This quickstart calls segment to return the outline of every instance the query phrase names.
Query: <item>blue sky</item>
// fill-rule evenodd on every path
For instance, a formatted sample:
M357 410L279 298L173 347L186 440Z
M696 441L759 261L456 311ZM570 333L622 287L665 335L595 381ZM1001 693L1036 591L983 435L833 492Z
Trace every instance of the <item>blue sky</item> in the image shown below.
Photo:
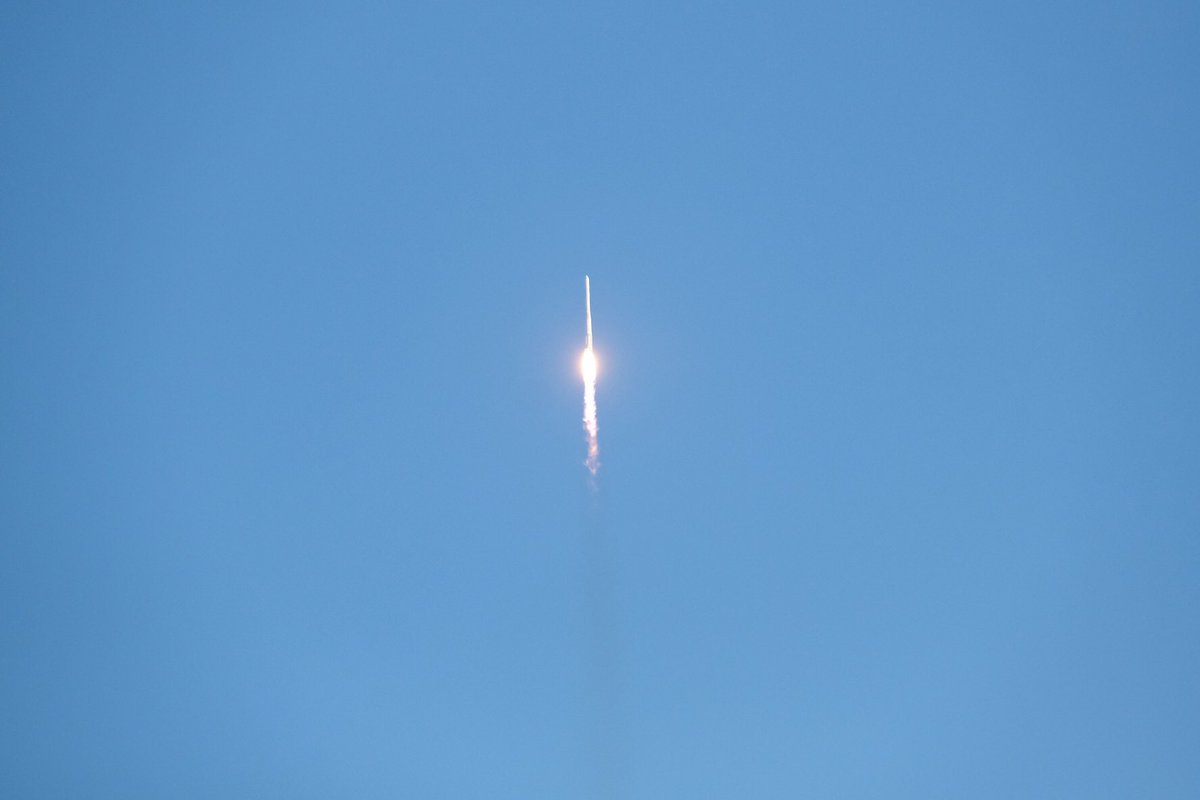
M1200 15L1193 3L1037 3L889 7L873 4L128 4L117 7L9 3L0 17L0 790L12 797L841 797L1191 797L1200 783L1200 422L1200 272ZM599 379L600 491L588 495L580 419L583 274L591 274Z

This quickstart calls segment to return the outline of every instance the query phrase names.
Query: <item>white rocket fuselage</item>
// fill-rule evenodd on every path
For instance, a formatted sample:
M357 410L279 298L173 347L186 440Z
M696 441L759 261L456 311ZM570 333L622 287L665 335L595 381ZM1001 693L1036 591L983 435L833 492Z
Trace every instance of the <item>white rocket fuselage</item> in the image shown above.
M586 316L586 349L591 350L593 345L592 330L592 322L590 304L590 281L589 277L585 275L585 294Z

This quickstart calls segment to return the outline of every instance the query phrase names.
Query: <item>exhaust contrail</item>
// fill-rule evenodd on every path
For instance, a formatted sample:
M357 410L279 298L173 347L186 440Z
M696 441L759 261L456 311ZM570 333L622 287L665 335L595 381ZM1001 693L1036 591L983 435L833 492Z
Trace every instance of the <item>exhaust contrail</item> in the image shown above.
M583 423L588 443L588 452L585 464L593 476L597 474L599 463L598 432L595 393L595 386L597 371L597 364L593 349L591 309L590 304L590 279L585 274L586 341L581 360L581 368L584 384L584 406Z

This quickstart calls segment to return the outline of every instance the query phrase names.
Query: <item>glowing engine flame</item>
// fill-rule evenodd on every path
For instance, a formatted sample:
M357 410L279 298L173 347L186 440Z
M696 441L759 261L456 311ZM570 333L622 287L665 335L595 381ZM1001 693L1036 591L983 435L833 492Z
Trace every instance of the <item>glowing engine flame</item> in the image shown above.
M595 384L597 373L597 363L593 349L585 349L581 358L581 371L585 384Z

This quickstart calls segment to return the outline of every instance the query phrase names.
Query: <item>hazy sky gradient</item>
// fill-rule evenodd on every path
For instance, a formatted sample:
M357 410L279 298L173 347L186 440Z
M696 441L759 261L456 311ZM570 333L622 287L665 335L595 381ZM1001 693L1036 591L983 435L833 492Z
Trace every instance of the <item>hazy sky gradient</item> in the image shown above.
M0 795L25 798L584 798L614 786L627 798L1190 798L1200 785L1200 93L1200 13L1195 3L695 4L594 4L5 4L0 29ZM587 492L579 374L585 273L592 275L602 472L596 509Z

